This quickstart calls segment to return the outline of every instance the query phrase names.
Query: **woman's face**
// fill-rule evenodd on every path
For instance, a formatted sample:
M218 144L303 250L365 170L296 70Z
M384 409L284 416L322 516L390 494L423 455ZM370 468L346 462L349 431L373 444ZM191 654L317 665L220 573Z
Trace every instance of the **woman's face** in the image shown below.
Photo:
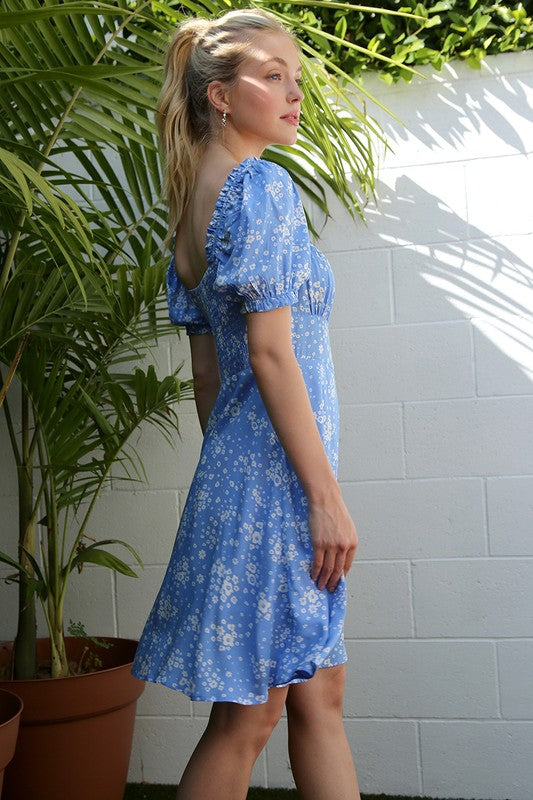
M228 123L224 132L225 142L231 150L259 156L265 148L272 144L292 145L296 140L303 93L301 89L301 66L298 50L288 35L274 32L259 35L254 39L248 55L240 67L236 83L227 93L227 103Z

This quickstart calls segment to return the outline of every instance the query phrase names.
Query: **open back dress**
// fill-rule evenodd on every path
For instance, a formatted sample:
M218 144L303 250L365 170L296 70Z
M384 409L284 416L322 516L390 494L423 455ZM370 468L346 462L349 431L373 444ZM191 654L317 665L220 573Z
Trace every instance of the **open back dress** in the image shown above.
M198 700L259 704L268 700L268 689L310 679L317 669L346 661L343 632L347 590L343 576L334 592L319 589L309 576L313 555L309 531L307 498L269 419L249 363L245 313L291 306L293 348L304 378L317 425L332 468L336 474L338 446L338 405L327 326L335 288L331 269L325 256L311 244L304 213L294 182L282 167L252 156L239 163L228 176L216 203L206 236L207 268L198 286L187 290L179 280L172 257L167 273L167 293L171 320L193 335L211 332L215 339L222 385L207 424L198 464L184 508L168 569L141 637L132 672L138 679L164 684Z

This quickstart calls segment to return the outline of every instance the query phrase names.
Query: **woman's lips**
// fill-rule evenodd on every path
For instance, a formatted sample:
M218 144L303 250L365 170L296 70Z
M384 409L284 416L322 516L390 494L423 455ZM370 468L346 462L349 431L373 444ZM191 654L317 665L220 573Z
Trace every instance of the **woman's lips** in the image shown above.
M298 126L299 124L299 114L293 113L282 116L281 118L294 126Z

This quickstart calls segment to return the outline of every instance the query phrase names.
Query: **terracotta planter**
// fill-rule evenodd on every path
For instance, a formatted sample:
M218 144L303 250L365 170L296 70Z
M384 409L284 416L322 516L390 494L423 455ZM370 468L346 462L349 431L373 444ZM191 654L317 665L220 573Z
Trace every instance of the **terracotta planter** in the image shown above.
M5 774L6 800L122 800L127 776L137 701L145 686L129 673L138 642L130 640L108 638L112 648L97 650L103 666L98 671L66 678L0 682L0 688L7 688L17 693L24 702L16 754ZM86 640L68 637L67 644L68 659L77 661L86 645ZM10 662L12 645L1 645L0 650L0 666ZM45 659L48 647L47 640L39 640L37 657Z
M6 767L12 759L14 754L19 727L20 718L23 707L23 702L19 697L11 692L0 689L0 796L1 798L4 775L4 771Z

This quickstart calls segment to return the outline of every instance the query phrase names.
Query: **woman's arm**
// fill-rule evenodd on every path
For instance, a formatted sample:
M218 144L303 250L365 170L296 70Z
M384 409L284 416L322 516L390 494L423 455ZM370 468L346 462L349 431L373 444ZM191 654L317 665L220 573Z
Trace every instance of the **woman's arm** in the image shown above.
M273 310L247 314L248 345L251 365L260 393L274 428L307 496L309 512L309 526L314 554L311 575L320 588L334 589L342 573L347 573L351 566L357 545L357 536L354 524L343 501L339 487L323 445L310 402L306 386L292 347L290 306Z
M203 434L206 428L208 419L214 404L220 388L220 379L217 355L214 337L211 333L197 335L191 335L189 338L191 354L194 392L196 407Z

